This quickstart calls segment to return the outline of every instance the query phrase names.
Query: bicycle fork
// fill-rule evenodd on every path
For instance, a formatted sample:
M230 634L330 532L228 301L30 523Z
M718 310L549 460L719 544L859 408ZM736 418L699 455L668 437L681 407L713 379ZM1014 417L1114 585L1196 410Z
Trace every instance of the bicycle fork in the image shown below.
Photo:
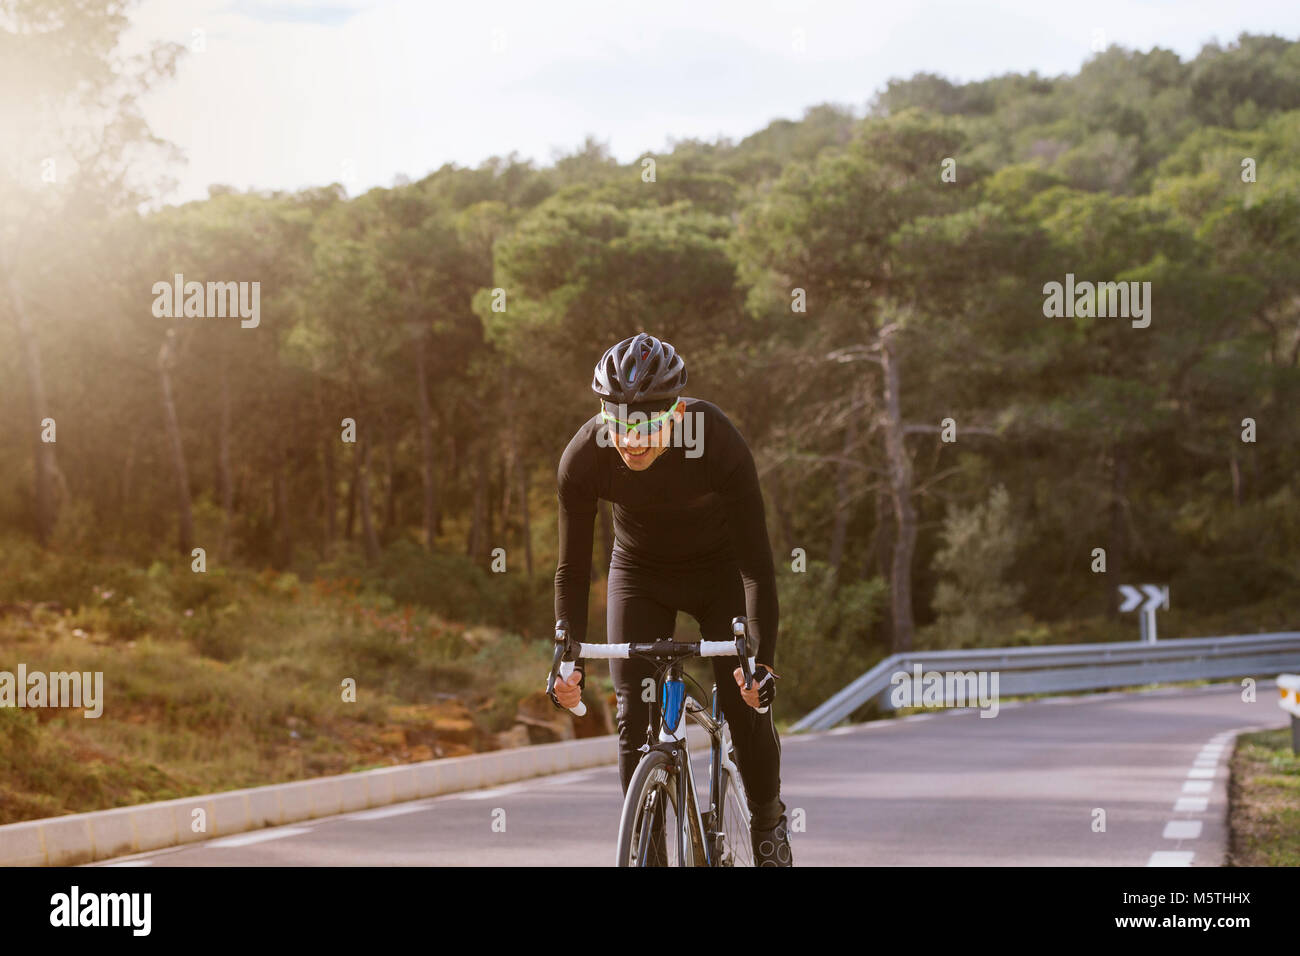
M680 861L694 861L696 855L702 853L706 864L713 864L713 854L698 803L692 769L686 744L686 698L680 663L674 663L669 669L662 684L660 733L658 749L666 750L676 766L678 821L677 841ZM710 788L712 797L713 783L711 779Z

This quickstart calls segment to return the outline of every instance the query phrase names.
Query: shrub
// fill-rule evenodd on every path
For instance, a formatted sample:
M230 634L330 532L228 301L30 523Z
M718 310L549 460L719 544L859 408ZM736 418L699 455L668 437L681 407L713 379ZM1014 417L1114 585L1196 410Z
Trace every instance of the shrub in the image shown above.
M838 584L828 564L811 561L805 573L779 575L781 630L774 667L782 675L781 696L790 714L808 712L869 668L888 652L870 640L871 627L882 613L887 599L887 585L879 577Z

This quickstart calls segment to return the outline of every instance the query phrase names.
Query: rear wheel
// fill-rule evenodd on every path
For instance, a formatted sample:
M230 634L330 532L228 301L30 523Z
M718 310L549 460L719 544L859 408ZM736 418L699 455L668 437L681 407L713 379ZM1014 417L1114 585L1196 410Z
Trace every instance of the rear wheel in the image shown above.
M677 772L671 758L661 751L652 750L642 758L629 785L620 823L618 844L617 867L693 866L691 840L686 843L687 860L680 857L678 833L682 826L677 807Z
M736 867L755 867L750 826L750 816L742 783L732 767L723 766L720 773L722 794L720 827L722 844L718 865Z

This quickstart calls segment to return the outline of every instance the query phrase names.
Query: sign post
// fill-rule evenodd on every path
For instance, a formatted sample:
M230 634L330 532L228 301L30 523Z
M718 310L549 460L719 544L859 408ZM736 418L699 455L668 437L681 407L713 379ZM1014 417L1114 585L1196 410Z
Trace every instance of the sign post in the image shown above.
M1292 674L1280 674L1277 679L1277 684L1280 694L1279 706L1290 714L1293 754L1300 755L1300 675Z
M1155 642L1157 638L1156 613L1158 609L1167 610L1169 605L1169 587L1144 584L1139 588L1123 584L1119 589L1123 597L1119 610L1123 614L1139 609L1140 637L1141 642Z

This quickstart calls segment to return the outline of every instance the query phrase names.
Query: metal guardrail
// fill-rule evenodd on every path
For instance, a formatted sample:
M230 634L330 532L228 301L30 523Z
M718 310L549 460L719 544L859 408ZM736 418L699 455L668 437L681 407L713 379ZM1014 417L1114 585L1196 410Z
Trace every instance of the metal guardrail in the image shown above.
M926 672L999 672L999 696L1005 697L1205 679L1275 674L1300 667L1300 631L1249 635L1093 644L1057 645L953 651L924 651L890 655L793 725L791 731L824 730L836 726L868 702L879 698L884 709L890 709L889 692L900 673L910 678L917 664Z

